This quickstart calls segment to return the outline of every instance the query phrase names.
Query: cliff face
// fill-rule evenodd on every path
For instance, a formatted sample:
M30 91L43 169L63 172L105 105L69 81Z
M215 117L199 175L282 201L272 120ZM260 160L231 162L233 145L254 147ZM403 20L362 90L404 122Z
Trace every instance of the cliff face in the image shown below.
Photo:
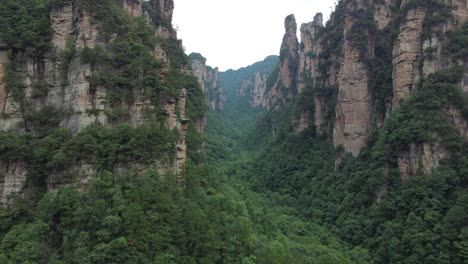
M268 106L268 102L266 99L265 94L267 86L267 81L269 77L269 73L255 72L255 77L247 80L243 80L240 88L237 92L237 96L244 97L248 96L250 99L250 106L254 108L259 107L265 108Z
M466 92L467 75L468 71L466 54L455 51L464 49L454 42L461 43L461 35L466 35L467 7L466 1L436 1L423 2L410 0L398 2L387 0L383 1L363 0L348 0L339 2L325 28L322 24L322 16L318 13L312 22L301 25L301 47L297 51L294 38L295 27L291 15L286 20L286 32L281 51L281 64L276 82L266 86L267 106L271 107L277 102L296 101L296 111L290 119L295 132L301 132L314 125L317 134L331 137L335 146L343 146L344 150L356 156L366 147L371 131L379 132L386 129L386 122L398 113L402 102L409 99L425 83L430 86L431 75L446 71L454 71L453 67L460 65L464 68L464 76L458 86ZM441 160L450 157L450 152L441 140L441 134L433 133L433 141L414 143L398 153L398 165L403 179L416 174L421 167L424 173L429 173L438 166ZM454 127L459 136L466 140L467 119L462 114L465 110L462 106L449 103L438 109Z
M191 67L193 75L196 77L202 90L206 97L206 100L210 109L215 110L222 110L224 102L224 97L223 90L219 82L218 73L219 73L218 68L213 68L206 65L206 59L201 54L195 53L191 53L189 57L191 61Z
M322 52L321 44L317 40L316 35L324 28L323 21L323 16L321 13L317 13L312 22L302 24L300 29L301 37L301 41L299 53L298 83L298 94L302 93L304 89L308 82L310 82L313 76L319 76L319 59L318 55Z
M372 39L368 36L364 44L365 48L361 50L352 42L351 35L357 33L352 31L354 26L358 19L354 14L362 12L366 12L364 1L348 2L344 21L344 54L338 77L338 96L336 108L336 119L333 134L333 141L335 145L343 145L344 148L356 156L365 145L369 130L372 99L369 90L369 78L365 64L362 59L363 56L368 57L373 56L373 44ZM359 34L366 35L368 32L360 32Z
M312 22L308 23L302 24L300 29L301 35L301 41L299 53L298 84L298 94L301 94L312 86L318 83L314 78L320 75L319 65L320 65L319 55L322 51L322 44L316 37L324 27L322 13L317 13ZM301 132L312 125L313 125L317 128L317 132L322 135L326 133L326 120L324 120L324 114L326 102L326 96L316 94L314 98L314 109L313 113L303 109L300 114L299 121L296 120L292 123L295 124L295 132ZM309 124L310 120L310 115L314 115L314 124Z
M406 22L401 24L399 29L400 33L397 38L393 46L393 60L392 62L394 66L393 71L393 109L397 108L401 100L407 97L412 89L417 85L421 74L417 65L418 58L420 60L422 45L421 46L422 38L423 23L427 12L422 8L417 8L413 10L410 10L405 18Z
M14 131L19 134L29 133L36 137L45 137L54 126L64 129L73 135L80 135L84 129L91 125L97 125L106 129L111 129L125 123L137 129L150 124L157 130L172 131L178 136L174 141L166 144L174 144L174 148L146 166L146 169L154 168L162 174L171 173L182 175L183 168L187 155L186 135L189 125L188 117L191 113L186 111L187 92L185 88L191 85L174 83L175 78L184 79L189 73L180 42L177 40L171 24L173 5L173 0L154 0L147 2L127 0L106 15L96 11L101 3L92 3L98 6L88 6L87 2L75 0L64 3L57 7L51 7L48 15L51 29L50 48L44 52L26 55L24 51L16 49L6 44L0 43L0 131ZM2 202L6 201L11 194L22 190L30 169L28 162L20 160L4 160L1 169L4 182L0 184ZM76 175L69 179L63 179L59 176L52 182L48 179L48 190L64 184L78 184L88 177L82 176L98 170L92 161L77 160L71 167L68 174ZM139 36L129 40L129 36L134 29L144 33ZM110 24L107 16L122 19L115 25ZM43 121L38 121L39 116L45 116ZM175 50L180 50L179 54L171 54ZM126 167L125 163L114 167ZM133 54L118 53L126 51ZM156 36L157 42L151 41ZM144 61L141 65L137 60Z

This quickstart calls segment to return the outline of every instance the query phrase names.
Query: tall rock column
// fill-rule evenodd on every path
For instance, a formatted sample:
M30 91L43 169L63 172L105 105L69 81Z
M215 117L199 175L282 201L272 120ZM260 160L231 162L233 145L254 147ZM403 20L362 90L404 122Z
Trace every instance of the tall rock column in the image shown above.
M397 109L402 99L406 98L417 83L421 74L417 63L421 56L423 23L426 15L426 12L424 8L419 7L415 9L409 10L405 18L405 23L400 24L400 32L393 46L393 95L393 109ZM402 7L403 9L406 3L402 3Z
M156 29L157 31L157 35L165 37L175 37L175 32L172 27L172 21L174 6L174 1L172 0L151 0L150 2L159 18L159 24Z
M320 12L315 15L313 22L302 24L300 31L301 31L301 47L299 53L298 85L298 94L302 93L307 85L316 85L318 81L314 80L320 76L319 67L319 55L322 51L322 45L319 40L316 39L316 35L320 29L323 29L323 16ZM324 115L325 98L322 96L314 95L314 124L319 134L325 134L324 128L325 124ZM295 128L298 133L309 126L308 122L310 113L307 111L303 111L300 115L299 119L296 123L299 125Z
M310 78L317 77L319 76L318 67L319 61L318 56L321 52L322 48L320 43L315 37L318 31L323 28L323 16L321 13L317 13L314 18L312 22L302 24L300 29L301 37L301 48L299 51L299 58L298 81L298 93L300 94L303 90Z
M223 90L219 82L218 73L219 73L218 68L213 68L206 65L206 59L201 54L195 53L191 53L189 57L191 61L191 65L192 74L196 77L201 88L206 98L207 103L211 110L220 110L223 108L224 100L224 95Z
M269 76L269 74L268 73L264 73L256 72L255 75L254 88L253 86L252 95L251 106L254 107L259 107L257 106L265 107L266 105L264 95L266 88L267 84L267 80Z
M268 98L269 98L268 108L278 107L277 103L280 101L284 102L293 98L297 93L297 80L299 57L299 43L297 37L297 24L294 15L289 15L285 20L285 28L286 32L283 39L280 52L280 63L278 77L275 84L270 89Z
M368 87L369 79L367 72L366 66L361 60L361 51L353 43L349 36L351 30L355 19L352 14L353 12L365 12L363 8L361 1L357 1L357 6L350 4L347 8L348 12L345 16L344 34L345 38L344 45L344 57L338 77L339 87L338 99L335 111L336 113L336 119L333 133L334 145L343 145L344 149L356 156L365 145L370 124L370 119L372 100ZM372 41L368 38L366 57L373 53Z

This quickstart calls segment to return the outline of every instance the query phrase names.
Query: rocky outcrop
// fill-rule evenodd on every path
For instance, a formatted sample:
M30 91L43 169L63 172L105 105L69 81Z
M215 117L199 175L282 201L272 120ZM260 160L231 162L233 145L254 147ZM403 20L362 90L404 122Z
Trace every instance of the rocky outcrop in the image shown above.
M155 9L155 11L161 19L169 23L172 23L173 14L174 6L174 1L172 0L155 0L150 2L152 3L152 4Z
M315 107L314 116L314 124L318 135L326 135L327 131L326 130L327 120L325 120L325 112L326 102L324 97L322 96L315 96L314 99L314 109Z
M69 3L65 3L63 7L59 9L53 10L50 14L50 20L52 28L54 33L52 36L52 42L56 50L61 50L65 49L68 41L72 42L72 33L74 20L73 7L71 2ZM89 21L89 17L82 16L83 20Z
M431 74L442 70L446 70L457 64L465 64L465 76L468 74L466 62L462 61L455 62L446 51L447 46L447 32L454 30L467 21L467 2L455 0L448 3L451 7L455 19L449 19L444 23L433 27L431 35L424 34L423 27L426 17L429 15L424 7L418 7L408 11L406 19L400 26L400 33L395 43L393 51L394 55L393 64L394 68L393 75L394 79L393 86L394 92L393 105L393 109L398 108L398 104L401 99L408 97L411 91L416 88L417 83ZM398 162L398 166L401 178L404 180L421 172L428 175L434 169L438 167L442 159L449 158L450 154L444 145L438 142L433 143L429 142L425 142L417 144L411 144L409 151L399 153ZM464 117L461 110L449 104L445 109L442 109L455 128L457 133L466 140L468 140L468 122ZM465 77L461 84L462 89L465 89ZM403 3L401 8L405 7L407 1Z
M178 137L176 147L176 158L173 165L159 170L160 174L164 174L168 172L172 172L178 175L182 175L183 169L187 156L187 152L186 137L188 126L188 119L186 115L186 109L185 111L187 91L183 89L181 94L174 101L170 101L166 102L165 107L165 111L167 115L167 122L168 128L172 130L175 129L178 131Z
M262 73L259 72L255 73L255 80L253 84L251 106L253 107L257 107L261 106L262 107L266 107L266 103L267 103L264 96L267 86L267 82L269 75L268 73Z
M399 32L400 32L393 46L393 86L393 109L397 109L401 100L407 97L417 84L420 79L420 67L418 67L418 62L421 58L421 48L423 25L426 14L426 10L423 8L417 8L408 11L405 19L405 23L401 23ZM402 8L405 6L402 3Z
M51 27L53 31L52 38L53 54L47 54L43 60L38 62L31 60L16 70L25 87L27 99L37 110L46 105L68 112L62 119L60 125L75 133L90 124L99 123L105 126L109 125L105 112L110 107L107 100L107 93L104 87L100 86L92 87L91 82L93 71L91 65L83 62L79 54L84 48L91 49L97 45L104 46L108 44L99 39L99 24L84 10L75 10L70 2L61 8L53 11L50 15ZM134 94L135 100L128 106L129 112L129 124L140 125L144 121L145 111L150 111L154 107L149 98L143 95L141 91L135 89ZM8 129L14 126L13 120L21 121L19 106L15 99L10 95L6 95L2 92L2 97L7 99L2 100L3 117L0 123L0 129ZM47 92L39 97L34 95L35 87L39 81L47 83ZM69 62L60 61L57 63L51 58L64 52L74 53ZM158 50L154 57L162 58L162 63L169 63L167 56L163 50ZM165 7L165 16L171 14L167 9L170 1L163 1L165 5L156 1L160 7ZM8 58L5 54L2 58L2 70ZM135 4L139 1L126 1L126 5ZM160 78L164 79L167 73L161 73ZM65 72L59 68L66 68Z
M333 141L336 146L342 145L344 149L356 156L365 145L371 127L382 128L385 121L394 110L398 109L400 102L409 96L412 90L416 89L419 82L432 73L449 68L456 64L465 64L466 69L466 61L455 62L446 54L447 38L444 34L462 25L466 20L466 1L455 0L449 3L452 7L455 19L435 26L429 31L425 22L427 16L438 16L427 5L413 1L402 1L398 11L394 7L394 1L388 0L378 1L351 0L340 2L324 29L321 14L317 14L312 22L301 25L301 42L297 64L294 65L295 59L294 39L295 23L290 15L286 20L286 34L282 43L280 69L276 83L267 89L268 105L270 109L274 102L284 102L292 99L303 100L296 95L301 95L308 89L307 99L314 108L313 114L306 105L292 119L293 128L299 132L310 126L307 121L312 114L317 134L325 135L331 123L325 116L329 112L329 95L333 93L325 90L334 87L338 88L333 129ZM380 60L373 60L380 56L385 56L385 64L390 59L392 64L392 83L384 85L392 86L393 94L387 92L384 98L375 92L384 84L375 84L377 74L373 64ZM379 43L376 51L377 32L387 33L397 25L399 32L390 50L386 44ZM449 116L457 116L453 122L463 137L464 120L451 109ZM463 89L468 78L462 82ZM377 107L385 113L376 112ZM377 79L383 81L381 74ZM249 81L246 86L253 85Z
M468 120L465 119L465 117L461 111L457 108L451 105L450 105L446 108L445 112L448 118L454 126L458 134L462 137L467 141L468 141Z
M324 28L323 23L323 15L319 13L315 15L313 22L302 24L300 29L301 35L301 48L299 52L298 86L298 93L301 94L307 84L313 84L313 77L317 78L320 74L318 69L319 63L319 59L318 55L321 53L322 49L321 44L316 38L317 33Z
M398 157L398 168L400 172L400 177L403 181L407 180L412 176L414 176L421 172L427 175L431 173L433 169L437 168L439 165L441 160L448 158L449 154L445 147L441 143L437 142L431 143L425 142L420 144L411 144L408 151L401 152Z
M238 96L251 96L255 99L251 106L264 105L269 109L278 110L288 102L295 101L294 112L290 118L294 131L298 133L309 129L313 120L317 135L333 137L334 146L343 146L345 151L357 156L366 145L371 130L379 131L385 127L385 123L398 108L402 100L408 97L430 74L449 69L456 65L465 65L465 77L460 86L468 92L468 62L463 58L452 58L447 49L450 38L449 32L459 29L467 20L467 1L460 0L433 2L437 7L428 5L425 1L404 0L397 7L395 1L387 0L376 1L362 0L339 1L336 9L324 28L322 14L317 14L312 22L303 24L301 28L301 48L297 50L296 25L293 16L287 16L285 23L286 32L281 48L280 65L277 72L264 82L263 78L250 78L244 81L237 91ZM407 178L421 170L425 173L429 173L439 165L441 160L450 156L443 143L419 142L406 151L398 154L398 166L401 172L402 178ZM467 138L467 122L462 109L451 106L441 110L453 124L460 136ZM440 17L450 17L447 5L451 5L454 19L449 18L444 22ZM255 89L262 92L263 83L267 83L263 96L256 94Z
M374 21L378 30L381 30L387 27L392 20L393 18L393 13L391 8L392 4L392 0L385 0L381 1L374 1L375 7L374 17Z
M0 163L0 206L7 206L9 202L10 197L15 194L21 194L24 188L26 182L27 172L28 172L26 163L15 161L6 162Z
M141 16L143 14L142 5L142 1L140 0L124 0L123 3L124 9L130 16L137 17Z
M277 108L286 102L291 100L297 93L297 79L298 75L299 51L299 43L297 37L297 24L294 15L289 15L285 20L285 28L286 32L284 36L280 51L280 62L278 75L276 81L272 87L269 87L268 96L268 108Z
M206 65L206 59L201 54L193 53L188 56L191 60L191 67L192 73L197 79L202 90L205 95L208 106L213 110L222 110L224 102L224 97L223 90L219 82L218 73L218 68L213 68Z
M179 175L181 183L183 179L183 170L187 155L186 136L189 124L186 111L187 91L182 87L175 87L176 91L180 91L179 95L171 97L166 94L149 95L144 87L128 86L128 98L122 98L117 104L110 101L110 93L105 86L95 81L99 69L84 58L84 51L93 52L97 49L108 49L117 36L104 36L101 31L103 27L91 11L66 1L61 7L50 11L51 39L51 50L39 56L15 63L10 76L24 93L22 97L6 89L5 80L11 52L8 46L0 42L0 130L16 129L18 133L30 132L34 135L38 133L34 124L28 121L27 114L40 112L51 108L56 115L49 117L51 121L57 119L57 125L75 135L90 124L98 124L110 128L117 124L109 116L122 112L120 122L124 122L136 127L149 123L156 123L155 127L165 127L177 134L174 151L175 155L169 153L145 168L153 168L162 174L171 173ZM154 31L156 37L163 38L176 37L171 25L173 4L172 0L154 0L147 2L135 0L124 0L122 6L129 16L152 16L148 21ZM95 163L81 160L71 166L66 172L52 173L47 180L48 189L52 190L65 185L71 185L82 188L96 171ZM0 203L4 203L12 193L21 192L27 177L27 165L23 162L9 162L0 166ZM153 53L154 57L163 65L154 72L160 83L165 85L169 71L179 70L181 74L191 74L186 69L188 65L177 66L182 69L172 68L168 53L161 45L155 45ZM213 70L205 75L208 80L217 83L217 70ZM122 168L139 164L120 164ZM154 115L166 115L158 119ZM168 47L174 49L183 47Z
M301 41L299 55L298 84L298 94L301 94L307 86L311 89L319 85L317 79L322 78L319 68L320 60L319 56L322 52L323 49L321 40L317 38L319 31L324 29L323 20L323 15L319 13L315 15L313 22L302 24L301 29ZM324 108L326 97L315 93L313 100L314 108L314 125L318 133L322 135L326 133L325 128ZM298 119L301 121L293 121L294 127L296 132L301 132L310 126L309 121L309 116L313 114L308 111L303 109Z
M172 21L174 6L174 0L153 0L149 2L152 9L153 16L147 13L145 15L149 20L153 20L153 24L155 25L157 35L164 38L176 38L176 33L172 26Z
M345 23L344 34L345 38L344 45L344 56L343 61L338 78L339 85L338 98L336 108L336 119L333 134L333 141L336 146L343 145L344 149L356 156L365 145L370 125L370 115L372 103L372 99L369 90L369 79L366 66L361 57L361 51L357 48L349 37L353 23L357 23L351 12L363 12L364 7L358 5L357 9L353 6L348 7L348 12L345 16ZM368 38L366 48L366 55L370 57L373 52L373 45L370 38ZM363 31L362 35L367 35Z
M255 76L251 79L243 80L241 86L237 92L237 95L241 97L246 97L250 98L250 106L253 108L260 107L264 108L267 107L267 101L265 97L265 94L267 86L267 81L269 77L269 73L261 72L255 72Z

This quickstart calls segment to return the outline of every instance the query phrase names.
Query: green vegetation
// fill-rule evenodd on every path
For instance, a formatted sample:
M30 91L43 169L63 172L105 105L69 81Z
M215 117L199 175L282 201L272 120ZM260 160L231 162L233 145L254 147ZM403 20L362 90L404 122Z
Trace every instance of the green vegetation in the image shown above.
M360 155L355 158L334 146L327 136L318 135L313 127L295 134L291 120L305 110L309 113L309 122L313 125L314 97L323 99L329 136L333 128L337 89L325 86L325 79L307 80L303 93L280 110L265 111L250 108L248 99L233 96L243 80L253 79L255 72L272 72L271 78L276 81L278 58L274 57L245 68L220 74L229 100L223 112L208 112L208 123L203 139L196 131L195 122L203 122L207 108L196 78L181 71L188 61L178 39L155 39L142 19L128 17L115 0L77 1L102 22L102 36L108 43L76 51L68 40L67 47L59 54L60 68L64 73L76 57L93 67L92 88L106 87L111 104L105 114L114 123L111 128L93 124L74 135L57 127L67 112L50 106L38 110L25 99L25 88L16 70L28 57L37 59L49 49L50 31L37 28L49 28L44 15L60 2L36 0L31 3L7 0L0 5L0 26L13 27L0 33L0 37L12 47L13 62L7 74L7 88L22 107L25 131L22 135L7 131L0 132L0 167L16 162L27 164L27 182L24 197L14 197L9 207L0 209L0 263L272 263L468 263L468 143L458 135L456 127L447 119L447 109L455 108L468 120L468 100L458 86L465 70L458 66L429 75L385 122L380 131L374 131ZM339 1L336 13L328 27L317 34L326 47L319 60L323 79L336 59L341 57L344 38L350 39L362 53L365 49L363 33L374 34L374 25L370 23L370 13L354 14L358 19L348 36L343 36L344 1ZM187 112L189 125L187 134L188 158L182 187L179 175L159 175L160 163L174 162L178 131L164 128L161 104L180 95L184 87L187 93ZM396 35L388 34L375 40L375 57L366 61L376 113L383 119L387 101L392 95L391 45ZM419 148L424 144L440 144L448 154L428 176L422 170L402 182L397 168L399 156L413 147ZM134 127L124 123L135 94L150 98L156 109L142 126ZM422 6L430 10L424 29L434 29L449 15L439 1L413 1L409 1L403 12ZM464 59L467 30L465 26L448 34L448 52L454 62ZM152 52L157 43L167 52L171 65L164 79L158 78L164 63L155 59ZM81 190L65 185L79 181L86 174L78 171L80 164L92 164L87 188ZM47 94L47 84L40 78L33 83L33 98L40 98ZM157 25L168 25L157 11L145 2L145 7ZM386 33L392 33L401 21L394 21ZM88 115L98 114L97 109L89 109ZM425 50L427 56L434 50Z
M43 55L50 47L51 30L49 24L49 13L47 8L51 1L45 0L40 1L18 0L4 0L0 6L0 28L2 28L0 35L0 39L4 41L14 52L22 52L29 56Z
M455 31L451 32L450 31L448 35L449 39L448 49L451 54L455 60L462 59L466 58L468 55L468 48L466 44L467 42L468 44L468 23L465 23L461 28L455 30Z
M319 81L325 82L328 78L330 68L332 67L334 62L337 63L338 59L343 57L343 53L344 35L344 20L345 16L346 8L344 1L340 0L337 4L333 13L330 19L326 24L326 27L322 28L316 34L315 39L321 42L324 48L324 50L320 53L319 58L319 71L321 74Z
M426 80L387 122L382 131L368 140L369 147L356 159L334 147L328 140L317 137L310 131L294 134L290 124L291 112L287 113L288 107L280 114L269 113L264 118L269 122L259 121L254 133L264 135L263 143L255 147L247 165L238 166L246 170L237 177L252 184L252 189L258 192L274 192L280 194L283 201L294 200L291 204L309 221L320 221L342 239L352 245L367 248L375 263L464 263L466 256L463 246L466 242L466 229L467 209L463 202L468 194L467 188L468 146L457 134L453 125L447 119L445 112L448 106L454 106L466 116L467 102L458 85L463 68L456 67L445 72L439 72L430 76ZM418 145L424 142L441 142L450 153L450 157L442 162L441 166L430 175L418 174L402 184L396 165L398 155L412 144ZM275 137L271 138L272 124L283 124L275 127ZM337 156L342 160L335 171ZM253 134L246 137L257 137Z
M112 171L118 165L133 163L148 165L152 164L155 160L174 159L174 155L176 136L173 132L166 129L157 129L153 126L148 125L134 128L124 124L110 130L100 126L90 126L74 137L64 130L48 128L44 136L36 137L31 134L20 135L10 132L0 132L0 148L1 152L0 160L4 162L13 161L22 161L29 165L28 178L30 187L43 187L51 173L55 174L58 181L66 174L69 168L81 161L92 163L100 171L107 170ZM50 119L52 109L47 108L31 117L32 122L45 122L52 127L54 119Z
M374 19L374 14L373 9L367 8L365 9L360 9L353 12L350 15L352 18L353 23L346 37L348 41L350 41L352 46L359 51L361 60L367 57L369 53L370 39L373 39L373 36L385 36L385 34L381 34L377 35L377 30Z
M372 59L366 58L364 60L369 78L369 90L371 91L374 101L374 107L377 119L384 120L387 110L389 102L393 96L393 69L392 58L393 60L392 47L393 44L390 33L388 28L378 31L375 40L375 49L374 51L375 55Z
M0 160L26 160L32 172L43 180L49 172L68 168L77 161L94 161L99 169L85 190L80 192L74 188L66 187L45 194L36 207L29 207L25 200L18 197L9 209L0 209L0 261L8 263L183 263L366 263L370 261L365 249L358 247L352 249L343 243L318 223L304 219L299 210L293 207L297 200L281 194L253 192L244 179L252 176L252 152L245 152L243 143L255 128L254 121L257 115L250 114L248 108L243 108L243 114L233 113L227 117L219 113L210 113L210 122L206 132L207 165L200 168L188 165L185 175L185 189L181 189L176 177L169 175L162 177L151 169L142 174L130 168L123 171L113 170L116 164L137 162L146 164L175 147L166 144L175 140L164 136L164 132L144 127L134 128L123 125L114 129L91 126L73 138L63 130L52 131L44 138L36 139L28 134L20 136L10 133L0 133ZM34 179L32 174L27 178Z
M255 128L239 131L239 124L228 130L232 138L244 138L244 146L248 151L243 164L239 164L232 172L231 177L248 184L254 192L280 195L280 200L295 208L304 220L318 221L350 245L368 249L373 263L464 263L468 261L466 252L467 238L468 208L466 204L467 190L468 146L447 116L447 108L455 108L467 119L468 101L459 86L464 71L461 65L427 76L421 83L390 117L380 131L374 131L368 140L368 148L363 150L357 159L343 152L341 148L335 149L329 139L318 137L313 128L295 135L291 122L299 111L313 111L312 96L321 96L320 80L307 80L303 94L280 111L274 110L258 116ZM375 39L375 57L365 61L369 71L371 90L375 100L375 113L383 120L388 101L392 96L392 35ZM440 162L440 166L427 176L421 169L406 181L402 181L397 166L398 157L412 146L422 149L423 143L443 146L439 151L446 151L450 154ZM466 25L448 34L449 56L456 62L465 57L463 43ZM444 14L445 6L435 5L430 7L425 29L433 28L443 22L432 17ZM229 160L229 153L243 147L228 143L225 152L207 153ZM233 112L227 107L226 120L241 120L252 113ZM317 34L327 42L331 41L327 31ZM239 101L234 109L244 109L243 102ZM328 58L321 56L325 63L331 63ZM230 137L222 137L223 142L229 142ZM333 102L330 108L333 112L335 106ZM325 88L328 93L334 90ZM331 96L326 102L333 101Z
M437 140L441 140L444 145L450 148L454 154L453 158L457 157L456 153L463 151L464 146L463 141L457 134L452 123L447 118L445 109L449 107L455 107L460 110L465 118L468 117L468 102L458 85L463 75L463 66L458 66L445 72L438 72L429 76L423 85L406 101L401 105L401 109L390 118L387 123L380 139L379 153L390 159L395 159L399 152L408 149L411 143L430 142ZM458 160L455 164L459 163L461 167L466 166L465 161Z

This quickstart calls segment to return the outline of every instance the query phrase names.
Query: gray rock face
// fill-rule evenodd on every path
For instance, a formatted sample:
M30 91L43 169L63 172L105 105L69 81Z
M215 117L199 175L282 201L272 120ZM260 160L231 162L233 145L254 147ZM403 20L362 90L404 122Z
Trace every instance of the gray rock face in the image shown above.
M9 202L11 196L16 194L20 195L22 192L26 181L27 171L26 164L22 162L16 162L12 161L10 162L6 162L0 163L0 206L7 206Z
M206 65L206 59L199 54L193 53L189 56L191 60L191 67L192 73L197 79L202 90L205 95L207 103L210 109L215 110L222 110L225 100L224 96L224 92L220 84L218 75L219 71L218 68L213 68Z
M267 87L266 94L267 107L272 108L279 102L284 102L303 94L304 90L312 88L315 92L307 98L314 107L314 113L307 107L292 117L291 121L296 132L300 132L310 127L309 120L313 119L317 134L328 135L330 122L325 115L330 112L328 98L322 94L323 89L334 88L338 89L333 130L333 142L335 146L343 146L344 150L357 156L366 145L366 141L372 129L381 129L386 121L399 107L401 101L409 97L414 90L418 88L419 83L433 73L451 68L455 65L464 65L465 75L460 85L463 91L468 91L468 61L464 59L458 61L448 56L447 47L448 39L447 32L460 28L468 19L468 2L464 0L456 0L447 2L452 8L453 18L433 28L433 34L428 36L424 29L426 17L430 14L424 6L418 6L407 9L408 1L401 1L400 10L391 7L395 1L387 0L379 1L351 0L340 3L327 24L327 28L323 31L322 18L321 14L317 14L312 22L301 25L301 43L299 51L295 50L295 25L293 17L289 16L285 23L286 31L281 50L281 63L278 80L271 88ZM388 32L390 26L394 26L397 21L399 31L394 42L391 43L392 83L393 94L382 99L384 113L376 113L376 102L375 93L371 90L373 69L369 69L368 62L381 55L376 49L378 38L377 32ZM399 167L403 179L416 174L419 167L427 174L439 165L440 160L450 156L441 143L427 143L411 146L411 150L399 155ZM467 121L463 116L461 110L450 104L445 111L448 120L452 122L459 135L467 139ZM359 14L367 14L374 23L368 31L353 32L353 25L363 19ZM254 82L245 82L246 87L252 86ZM359 34L359 40L352 39L353 35ZM397 15L403 15L403 19L398 19ZM246 89L240 89L244 94Z

